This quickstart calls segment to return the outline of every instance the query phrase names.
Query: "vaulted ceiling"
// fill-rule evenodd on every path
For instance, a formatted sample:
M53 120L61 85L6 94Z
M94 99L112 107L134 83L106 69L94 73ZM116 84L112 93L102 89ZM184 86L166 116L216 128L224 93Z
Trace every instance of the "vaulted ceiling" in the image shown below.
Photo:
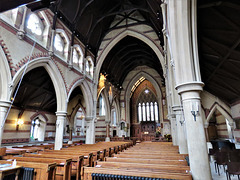
M160 62L154 51L146 44L142 41L136 38L130 36L126 36L113 47L105 59L101 68L101 73L106 74L107 74L107 79L115 85L120 87L122 84L125 78L128 74L131 71L136 67L145 65L156 70L160 75L164 75L163 74Z

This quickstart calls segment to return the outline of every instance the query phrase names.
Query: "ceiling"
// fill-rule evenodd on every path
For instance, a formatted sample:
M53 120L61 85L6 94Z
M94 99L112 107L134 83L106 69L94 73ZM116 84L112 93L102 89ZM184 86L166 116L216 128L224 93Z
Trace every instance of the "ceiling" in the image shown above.
M202 79L205 84L204 89L220 98L227 103L230 104L240 100L240 44L240 0L223 0L219 1L213 0L199 0L197 6L197 15L199 56ZM138 12L145 20L141 21L135 19L137 24L146 24L151 26L159 36L161 44L163 46L162 33L162 21L160 5L161 0L96 0L59 0L55 1L49 0L36 1L30 0L1 0L0 12L27 3L32 10L37 10L48 6L74 33L85 45L88 50L89 50L96 56L101 42L104 36L110 31L119 27L110 25L117 15L122 17L122 20L129 18L132 13ZM128 72L140 65L145 65L155 68L161 76L162 71L155 55L147 45L140 41L131 37L126 37L117 44L109 53L100 71L108 73L108 77L113 83L121 85ZM124 28L130 25L125 23Z
M156 70L163 78L163 74L160 62L158 58L151 48L146 44L142 41L136 38L130 36L126 36L113 47L105 59L101 68L101 73L106 74L107 74L107 79L114 85L120 87L128 73L138 66L142 66L145 65Z
M76 37L77 37L82 41L88 50L89 50L96 56L101 42L104 36L110 31L114 29L120 27L114 26L110 26L112 22L117 15L122 17L121 23L125 19L129 18L129 16L137 11L142 15L145 20L142 21L137 19L135 24L146 24L151 26L159 36L161 42L163 42L162 29L162 20L160 4L161 4L161 0L94 0L37 0L16 0L18 1L10 0L1 0L0 12L17 7L17 6L25 4L33 11L39 10L43 8L49 8L56 14L59 19L66 24ZM124 26L129 26L129 23Z
M56 112L56 99L55 90L51 79L46 70L42 67L38 67L26 73L23 79L19 89L13 105L19 107L23 110L28 109L33 109L46 111L51 112Z
M198 2L198 35L200 67L201 71L202 79L205 84L204 89L209 92L219 97L226 102L230 104L240 100L240 0L228 0L216 1L202 0Z

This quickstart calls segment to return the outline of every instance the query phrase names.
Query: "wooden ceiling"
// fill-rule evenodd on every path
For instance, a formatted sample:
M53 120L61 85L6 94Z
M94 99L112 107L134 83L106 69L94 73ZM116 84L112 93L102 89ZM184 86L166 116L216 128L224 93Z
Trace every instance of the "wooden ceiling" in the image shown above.
M198 41L199 49L200 67L201 71L202 79L205 84L204 89L215 95L219 97L226 102L230 104L240 100L240 1L238 0L211 1L207 0L198 1L198 23Z
M240 99L240 45L240 0L223 0L219 1L213 0L198 0L197 9L198 42L200 65L202 79L205 84L205 90L215 95L230 105ZM55 1L49 0L36 1L32 0L1 0L0 12L25 4L34 11L43 8L49 8L66 24L76 37L78 37L92 53L96 56L100 45L104 36L110 31L118 27L110 26L116 15L121 15L123 20L130 17L130 13L137 12L146 20L142 21L137 20L135 24L145 24L150 25L159 36L161 44L163 46L162 23L161 10L160 6L161 2L160 0L95 0L59 0ZM155 68L162 76L162 69L156 56L147 45L132 37L126 37L117 44L109 53L100 71L108 73L112 82L121 85L128 72L140 65L145 65Z

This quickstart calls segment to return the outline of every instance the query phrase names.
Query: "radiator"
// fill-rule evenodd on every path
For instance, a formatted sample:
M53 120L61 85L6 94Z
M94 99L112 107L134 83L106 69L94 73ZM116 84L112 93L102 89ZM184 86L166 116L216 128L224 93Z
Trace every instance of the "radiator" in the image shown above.
M22 167L19 174L18 179L21 180L33 180L34 170L33 168L28 168ZM11 174L11 175L4 176L3 180L15 180L15 174Z
M130 176L118 175L108 174L104 174L92 173L92 180L172 180L172 179L156 178L141 177L135 176Z
M24 167L21 169L20 178L18 179L23 180L33 180L34 170L34 168L28 168Z

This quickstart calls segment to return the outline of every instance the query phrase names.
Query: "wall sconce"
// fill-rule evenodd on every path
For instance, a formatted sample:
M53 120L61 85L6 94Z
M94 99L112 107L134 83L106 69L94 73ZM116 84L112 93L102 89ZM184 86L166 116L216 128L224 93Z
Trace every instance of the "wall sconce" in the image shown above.
M199 107L198 102L195 102L195 105L192 101L192 105L191 112L193 116L195 121L196 121L196 117L199 113Z
M16 127L17 132L19 130L19 126L23 124L24 123L22 119L17 119L16 126Z

